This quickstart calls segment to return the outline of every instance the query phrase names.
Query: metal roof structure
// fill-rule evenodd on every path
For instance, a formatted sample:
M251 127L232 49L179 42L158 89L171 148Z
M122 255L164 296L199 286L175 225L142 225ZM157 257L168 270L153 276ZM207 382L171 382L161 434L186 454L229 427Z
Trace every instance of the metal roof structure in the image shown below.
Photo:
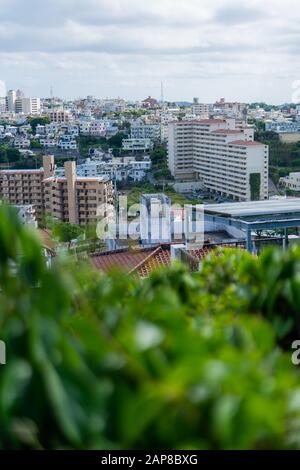
M245 232L246 238L247 249L252 252L252 231L259 230L270 230L283 229L287 240L287 232L288 228L300 227L300 198L285 198L278 199L259 201L232 203L213 204L204 206L205 219L212 222L217 222L229 226L235 227Z
M243 217L252 216L269 215L279 213L287 213L296 212L300 213L300 198L286 198L282 199L278 199L248 202L226 203L205 205L205 212L228 215L233 216Z

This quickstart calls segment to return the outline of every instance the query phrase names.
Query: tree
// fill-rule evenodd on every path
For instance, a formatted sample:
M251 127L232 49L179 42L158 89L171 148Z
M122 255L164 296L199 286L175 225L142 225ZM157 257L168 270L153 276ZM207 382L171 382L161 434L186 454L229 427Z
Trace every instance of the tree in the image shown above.
M42 147L42 146L39 140L35 139L32 139L30 143L30 147L33 149L41 149Z
M199 273L192 275L181 265L159 271L141 283L134 277L119 273L99 274L88 264L74 264L58 257L50 268L46 266L38 239L28 228L21 226L15 211L2 204L0 211L0 311L1 339L6 344L7 362L0 373L0 447L7 449L45 449L62 448L85 449L180 449L267 449L300 448L299 370L292 364L290 354L282 350L282 339L293 333L298 339L299 331L300 253L299 248L284 252L269 249L259 259L239 250L219 252L205 260Z
M162 145L157 145L153 150L150 155L152 163L154 166L165 167L167 166L167 152L166 148Z
M59 239L59 241L64 242L69 242L74 239L78 238L83 232L83 230L80 226L73 224L62 222L55 221L52 227L53 235Z
M114 147L120 148L122 147L122 143L124 136L124 134L120 132L117 133L117 134L113 136L108 139L107 140L108 145Z
M7 150L5 146L0 146L0 163L8 163Z
M50 123L50 118L47 116L43 117L34 117L28 118L28 122L31 126L34 133L36 132L36 129L37 125L45 125Z

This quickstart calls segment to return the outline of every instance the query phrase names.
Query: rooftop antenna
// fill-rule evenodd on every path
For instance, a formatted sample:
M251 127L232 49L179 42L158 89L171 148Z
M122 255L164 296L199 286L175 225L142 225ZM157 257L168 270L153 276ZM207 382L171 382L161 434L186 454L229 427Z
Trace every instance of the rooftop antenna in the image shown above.
M161 104L164 105L164 94L163 81L161 81Z

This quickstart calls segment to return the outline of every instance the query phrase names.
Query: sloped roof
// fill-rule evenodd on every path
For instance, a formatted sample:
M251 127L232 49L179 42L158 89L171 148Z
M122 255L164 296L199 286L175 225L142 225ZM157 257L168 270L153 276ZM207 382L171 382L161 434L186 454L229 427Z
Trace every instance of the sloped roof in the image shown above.
M114 268L119 269L129 274L140 277L147 277L154 271L163 266L169 266L171 262L170 248L170 244L163 244L155 248L143 249L136 251L130 251L125 249L111 252L102 253L91 257L91 261L95 268L101 271L107 272ZM205 246L203 248L195 250L188 251L189 254L197 260L201 261L215 247Z
M91 256L90 260L95 268L101 271L107 272L115 268L130 274L134 274L143 277L147 276L156 269L162 266L168 266L170 263L170 245L161 245L154 248L141 249L136 251L132 251L125 249L102 253L97 255Z
M133 269L141 262L146 259L149 254L155 250L151 249L150 250L144 249L146 250L131 251L126 249L123 249L110 252L106 252L96 255L91 256L91 261L94 266L99 270L106 272L114 268L116 268L126 272L127 273Z
M139 275L141 277L146 277L150 275L154 271L159 268L163 266L169 266L171 260L169 247L159 246L133 269L130 273L134 273Z

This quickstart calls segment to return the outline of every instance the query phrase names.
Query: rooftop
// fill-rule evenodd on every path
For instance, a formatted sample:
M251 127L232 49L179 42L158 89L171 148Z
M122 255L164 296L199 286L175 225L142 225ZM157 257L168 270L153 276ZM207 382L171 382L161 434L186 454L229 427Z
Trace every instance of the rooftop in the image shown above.
M146 277L159 268L163 266L169 266L171 262L170 248L170 244L162 244L154 248L139 249L134 251L133 250L123 249L115 251L107 252L91 256L91 261L95 268L101 271L107 272L113 269L118 269L124 271L125 273L140 277ZM207 256L210 252L216 248L217 244L208 244L198 249L186 250L187 256L193 258L193 264L196 264ZM238 244L226 243L226 241L221 245L227 247L237 246L244 248L243 244L236 243Z
M40 173L44 171L43 168L39 168L41 169L16 169L4 170L0 170L0 173L3 174L18 174L22 173L26 174L30 173L28 174Z
M288 198L284 199L278 199L257 201L232 203L210 204L204 206L205 213L220 215L227 217L233 217L237 218L253 216L265 216L282 214L291 215L296 213L300 214L300 198Z
M235 134L239 134L243 133L243 129L233 129L235 130L227 129L219 129L211 132L214 134L221 134L228 135Z
M97 182L102 181L100 182L109 181L109 178L105 176L89 177L80 177L76 176L76 182ZM63 182L67 180L65 176L59 176L61 177L53 176L51 177L46 178L42 181L47 182L55 181L62 182Z
M153 248L141 249L133 251L126 249L117 250L117 251L106 252L96 255L91 256L91 262L98 270L106 272L112 269L119 269L129 274L134 272L143 277L147 275L157 267L170 264L170 255L169 246L160 245L159 247Z
M263 146L265 145L260 142L256 141L250 141L236 140L238 141L233 141L228 144L231 145L235 145L248 147L255 146Z
M179 124L218 124L222 124L226 123L226 120L224 119L206 119L198 120L194 119L192 120L187 120L177 121L173 121L174 123Z

